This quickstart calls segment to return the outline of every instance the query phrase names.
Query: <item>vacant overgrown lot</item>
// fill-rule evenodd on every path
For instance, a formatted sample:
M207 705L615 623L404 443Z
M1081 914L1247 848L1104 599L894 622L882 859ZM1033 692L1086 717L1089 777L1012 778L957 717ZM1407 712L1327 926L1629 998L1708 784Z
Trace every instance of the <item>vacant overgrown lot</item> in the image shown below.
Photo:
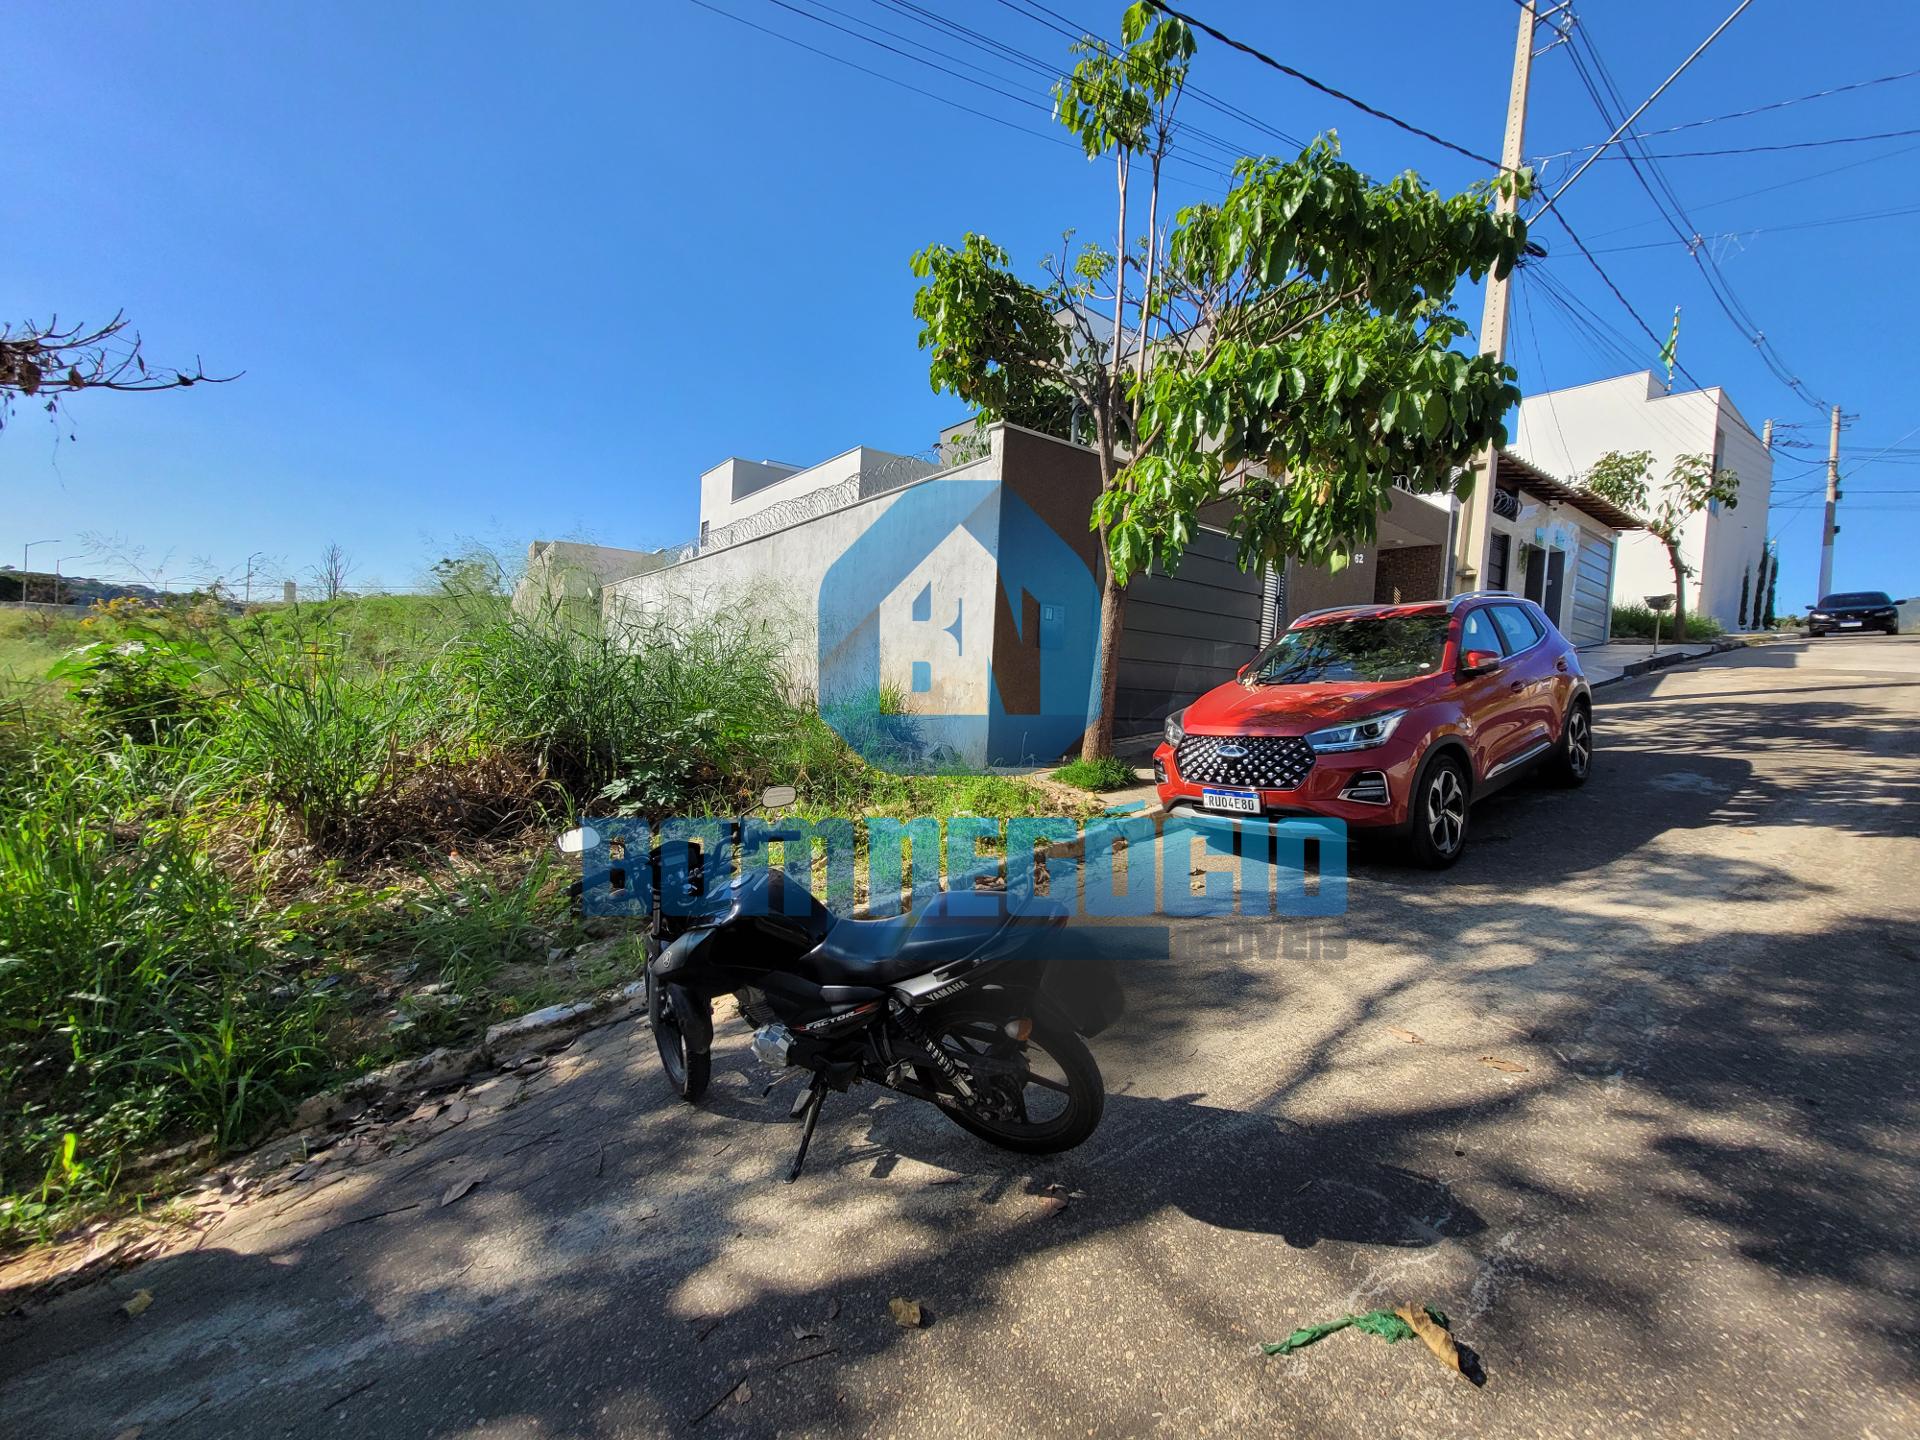
M141 1200L156 1184L138 1157L193 1141L217 1151L242 1145L285 1118L301 1098L357 1070L473 1034L498 1019L612 985L637 973L641 953L630 934L588 934L574 917L547 837L577 813L737 814L765 784L794 783L809 814L1058 814L1060 795L997 776L895 775L865 765L784 675L780 637L746 611L679 625L660 620L611 636L588 616L517 617L497 594L351 600L236 615L212 602L142 610L118 604L80 624L8 614L0 634L0 1242L41 1238L107 1200ZM835 719L908 743L911 722L883 694Z

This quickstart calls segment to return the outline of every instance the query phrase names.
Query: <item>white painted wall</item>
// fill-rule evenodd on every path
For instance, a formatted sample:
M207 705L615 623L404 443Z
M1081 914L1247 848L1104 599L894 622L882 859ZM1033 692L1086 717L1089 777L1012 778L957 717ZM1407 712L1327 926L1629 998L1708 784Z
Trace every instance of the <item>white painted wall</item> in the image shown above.
M1730 629L1737 627L1742 568L1758 563L1771 493L1772 461L1752 429L1719 387L1668 396L1652 372L1636 373L1530 396L1521 405L1512 449L1542 470L1578 483L1606 452L1644 450L1653 454L1655 479L1663 479L1678 455L1713 452L1718 431L1722 464L1740 474L1739 504L1693 518L1682 531L1682 557L1695 571L1687 586L1688 610L1713 616ZM1615 576L1615 603L1638 603L1647 596L1672 593L1672 570L1663 544L1641 531L1621 537Z
M731 457L701 475L700 514L703 529L717 529L785 501L838 485L865 472L875 472L891 461L910 463L905 457L863 446L859 446L805 469L771 462L753 462ZM751 492L734 498L738 489L747 489Z
M779 620L785 635L790 679L797 689L818 692L820 587L826 572L873 523L912 489L912 485L692 559L679 565L610 584L603 590L603 615L611 627L642 614L711 614L733 605L751 605L760 616ZM909 710L923 715L986 715L997 570L993 555L967 534L954 534L920 564L881 604L880 638L882 679L909 689L913 660L929 660L933 691L907 696ZM991 453L977 462L938 473L940 479L995 480L1001 473L1001 444L996 432ZM968 764L985 764L985 733L950 740L928 729L928 743L949 743ZM923 586L931 586L933 619L925 624L910 621L912 600ZM861 448L815 469L826 471L864 455L870 465L890 457L885 453ZM966 621L959 642L944 632L963 604ZM820 484L797 490L791 480L771 487L776 492L806 493ZM858 470L858 463L824 483L835 483ZM997 503L992 518L997 535Z

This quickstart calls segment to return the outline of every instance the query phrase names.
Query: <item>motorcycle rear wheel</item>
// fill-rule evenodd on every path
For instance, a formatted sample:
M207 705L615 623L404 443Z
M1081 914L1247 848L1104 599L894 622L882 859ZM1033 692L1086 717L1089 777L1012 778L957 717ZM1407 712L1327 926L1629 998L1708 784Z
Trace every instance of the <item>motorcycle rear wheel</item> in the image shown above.
M1032 1032L1023 1043L1005 1035L1006 1014L986 1009L965 1008L953 1010L928 1021L928 1035L964 1069L973 1055L1020 1061L1027 1078L989 1077L975 1087L989 1113L962 1108L959 1099L944 1100L940 1108L956 1125L1002 1148L1022 1153L1045 1154L1068 1150L1084 1142L1097 1127L1104 1109L1104 1085L1098 1065L1084 1041L1065 1020L1044 1012L1034 1015ZM926 1084L933 1080L923 1067L918 1067Z
M694 1052L690 1049L680 1019L674 1012L673 1002L665 987L659 984L649 967L646 974L645 989L647 1012L661 1063L671 1087L682 1099L690 1103L698 1100L708 1086L711 1070L711 1055L705 1052Z

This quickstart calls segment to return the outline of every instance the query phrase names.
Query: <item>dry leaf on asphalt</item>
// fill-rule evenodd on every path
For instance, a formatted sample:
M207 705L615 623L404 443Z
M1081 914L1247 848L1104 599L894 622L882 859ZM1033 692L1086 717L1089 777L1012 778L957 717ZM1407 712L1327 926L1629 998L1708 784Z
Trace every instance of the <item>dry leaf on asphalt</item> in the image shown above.
M141 1288L119 1307L130 1318L138 1317L152 1304L153 1294L149 1289Z
M809 1339L822 1338L822 1331L816 1326L801 1324L796 1324L791 1327L791 1333L796 1340L804 1341Z
M838 1297L829 1298L826 1309L826 1320L832 1320L838 1317L841 1306Z
M1408 1044L1419 1044L1424 1043L1422 1036L1411 1030L1396 1026L1389 1026L1390 1033Z
M1409 1326L1440 1362L1457 1372L1463 1373L1460 1356L1456 1345L1448 1331L1422 1310L1403 1305L1395 1307L1395 1314Z
M888 1310L895 1323L903 1328L920 1328L923 1318L921 1306L917 1302L897 1297L889 1301Z
M455 1182L444 1192L439 1201L439 1206L444 1207L455 1203L471 1191L479 1182L481 1177L470 1177Z
M749 1384L742 1382L733 1393L733 1402L737 1405L745 1405L751 1398L751 1390Z
M1479 1062L1504 1072L1513 1073L1526 1073L1529 1067L1519 1063L1489 1055L1479 1057Z

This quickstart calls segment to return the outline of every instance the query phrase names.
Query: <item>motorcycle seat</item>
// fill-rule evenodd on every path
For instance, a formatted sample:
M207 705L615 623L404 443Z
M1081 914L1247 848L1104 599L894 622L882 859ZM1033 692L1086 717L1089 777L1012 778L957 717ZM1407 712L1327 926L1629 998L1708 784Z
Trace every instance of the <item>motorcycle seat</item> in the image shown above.
M931 971L979 953L1016 922L1042 928L1066 919L1066 910L1056 902L1031 894L1010 899L1002 893L976 892L962 896L943 891L924 907L901 917L876 920L840 919L814 949L802 956L794 968L822 984L882 986Z

